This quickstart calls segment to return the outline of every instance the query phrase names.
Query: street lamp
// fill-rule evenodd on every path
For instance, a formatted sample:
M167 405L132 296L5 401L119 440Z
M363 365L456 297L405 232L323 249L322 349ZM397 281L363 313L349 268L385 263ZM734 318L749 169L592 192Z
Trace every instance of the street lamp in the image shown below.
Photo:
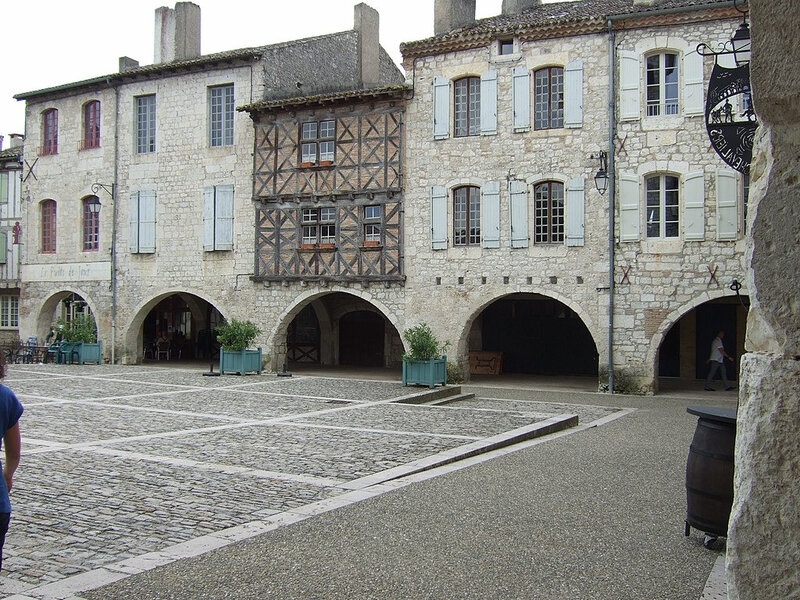
M750 62L751 54L751 43L749 26L744 20L737 29L731 40L732 50L735 62L737 66L741 66Z
M597 191L604 196L608 188L608 182L609 178L607 170L607 153L604 151L600 151L598 157L600 164L599 169L594 177L595 184Z
M101 203L97 197L87 202L87 209L91 214L96 215L100 213L101 207Z

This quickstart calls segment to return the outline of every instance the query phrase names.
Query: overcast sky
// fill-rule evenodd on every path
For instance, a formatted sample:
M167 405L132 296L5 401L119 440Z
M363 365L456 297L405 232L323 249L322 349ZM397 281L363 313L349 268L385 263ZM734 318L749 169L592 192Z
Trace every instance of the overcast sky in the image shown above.
M12 95L114 73L118 70L118 57L128 56L139 61L140 65L152 64L154 43L154 10L161 5L175 6L174 0L0 0L0 35L3 58L0 70L0 135L6 136L3 148L9 148L9 133L24 133L24 103L13 99ZM359 0L194 0L201 8L201 50L204 54L275 43L353 29L353 7ZM433 0L365 0L368 4L380 12L380 42L400 66L399 43L433 36ZM502 0L476 0L478 19L500 14Z

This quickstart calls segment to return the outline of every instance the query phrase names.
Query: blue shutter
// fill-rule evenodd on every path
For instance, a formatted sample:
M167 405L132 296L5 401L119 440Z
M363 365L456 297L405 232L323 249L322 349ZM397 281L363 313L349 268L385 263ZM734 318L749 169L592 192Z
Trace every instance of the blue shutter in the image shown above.
M684 240L691 241L700 241L704 240L705 234L705 196L704 173L702 170L686 174L684 181L684 201L683 224L683 234Z
M684 114L688 116L697 115L703 115L705 107L703 61L703 57L694 50L685 54L683 63L684 73Z
M129 215L129 248L131 253L139 253L139 192L132 192L130 196Z
M580 59L567 63L565 70L565 103L564 126L568 128L575 128L582 127L583 123L583 63Z
M448 238L447 233L447 191L445 187L441 186L431 186L431 233L432 249L436 250L447 249Z
M515 132L526 131L530 129L530 70L526 67L516 67L513 69L512 80L513 112L513 129Z
M528 247L529 243L528 212L528 202L527 185L524 181L512 180L510 183L510 210L511 232L511 248L521 248Z
M233 185L221 185L215 187L215 225L214 250L233 250L233 245L234 200L234 189Z
M718 168L716 174L717 216L717 239L723 241L737 240L738 234L738 218L739 214L738 201L739 196L737 174L729 168Z
M497 70L491 70L481 75L480 94L480 126L482 135L492 135L497 133Z
M215 223L214 187L210 186L203 189L203 247L205 251L214 251Z
M139 253L154 253L156 246L156 192L153 190L143 190L139 192Z
M580 177L567 180L566 193L566 210L567 246L577 247L578 246L584 246L585 233L584 212L584 178Z
M625 242L632 242L639 241L640 231L640 201L639 182L638 178L635 174L621 173L619 177L620 223L620 241Z
M620 120L636 120L640 118L640 70L639 55L634 51L618 50L620 77L619 106L620 113L619 116Z
M8 257L8 241L6 232L0 232L0 264L6 264Z
M450 80L443 77L435 77L433 84L433 100L434 108L433 115L434 119L433 128L434 139L443 139L449 137L450 105Z
M483 195L481 207L481 224L482 246L486 248L500 248L500 182L487 182L483 187L482 193Z

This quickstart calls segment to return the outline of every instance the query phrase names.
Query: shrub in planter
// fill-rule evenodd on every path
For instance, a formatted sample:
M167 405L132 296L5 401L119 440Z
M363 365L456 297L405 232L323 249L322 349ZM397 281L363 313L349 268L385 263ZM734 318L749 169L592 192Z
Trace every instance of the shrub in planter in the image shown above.
M233 319L217 328L217 341L221 344L220 357L220 373L230 372L242 375L249 372L261 373L262 367L262 348L253 350L247 348L262 331L255 324L248 320L242 321Z
M80 365L90 361L98 364L102 363L102 344L97 341L97 329L94 317L90 314L81 313L74 316L69 322L60 318L58 322L58 327L62 334L63 338L60 354L60 360L70 362L77 361Z
M416 326L406 329L402 335L408 343L411 350L403 355L403 385L418 384L433 387L438 384L445 385L447 378L446 367L447 363L446 358L443 354L450 342L440 343L426 323L422 323Z

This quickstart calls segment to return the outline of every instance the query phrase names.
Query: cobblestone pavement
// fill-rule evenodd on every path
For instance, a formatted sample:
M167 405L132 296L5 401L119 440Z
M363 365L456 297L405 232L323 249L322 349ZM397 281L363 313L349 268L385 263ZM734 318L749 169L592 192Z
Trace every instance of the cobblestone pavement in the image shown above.
M313 376L278 379L273 375L238 377L204 377L201 370L135 366L11 365L5 383L14 390L26 407L21 425L24 457L12 491L13 514L0 581L0 597L25 593L44 585L57 589L59 582L109 565L163 550L217 532L249 524L372 485L383 472L547 420L556 415L577 414L582 424L612 415L614 408L543 402L521 398L482 398L441 406L395 404L391 401L411 393L398 382L346 380Z

